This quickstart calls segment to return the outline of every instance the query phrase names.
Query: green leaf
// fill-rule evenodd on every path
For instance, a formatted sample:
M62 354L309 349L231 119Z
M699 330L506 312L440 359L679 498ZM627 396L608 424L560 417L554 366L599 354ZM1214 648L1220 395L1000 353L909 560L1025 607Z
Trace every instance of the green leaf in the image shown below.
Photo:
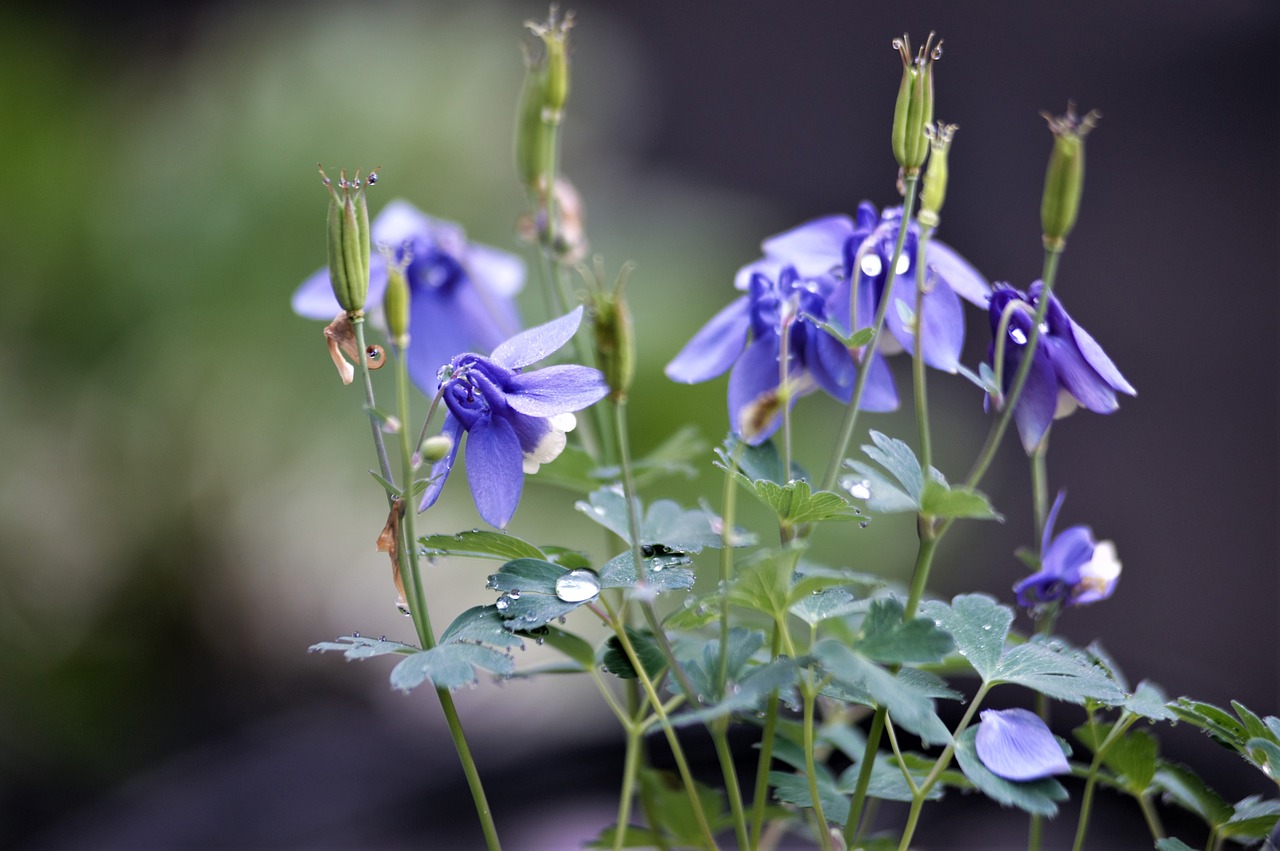
M720 616L720 595L718 591L696 596L687 596L683 605L670 613L663 622L666 627L679 631L695 631L700 628L718 620Z
M829 824L843 825L848 817L851 800L838 790L835 780L826 766L820 764L816 766L816 783L825 818ZM778 800L801 807L812 808L813 802L807 775L772 771L769 774L769 781Z
M1155 847L1158 851L1198 851L1177 838L1166 837L1156 840Z
M694 571L683 566L693 562L690 557L682 553L666 553L645 559L646 570L644 580L649 588L658 592L692 588L695 581ZM599 574L602 588L630 588L639 584L641 580L635 569L634 556L630 549L604 563Z
M493 648L478 644L461 642L439 645L434 648L409 655L393 668L390 677L392 687L407 692L427 681L435 687L453 689L476 682L478 678L477 669L489 670L501 676L510 676L514 671L514 660L508 655Z
M1112 679L1126 692L1131 689L1119 666L1110 654L1103 646L1100 641L1094 640L1085 649L1085 653L1094 664L1100 665L1108 671ZM1041 565L1037 556L1034 565L1029 566L1032 572L1040 571ZM1161 703L1167 699L1162 697Z
M1109 746L1104 756L1104 763L1120 775L1122 784L1131 795L1139 797L1144 793L1153 780L1157 763L1157 742L1151 734L1144 730L1133 730L1125 734Z
M595 663L595 651L592 645L580 636L549 626L544 634L539 636L540 641L557 650L579 665L585 671L593 670Z
M762 613L772 619L780 621L784 619L790 598L792 567L796 556L783 550L769 550L755 555L738 566L736 574L728 591L728 599L733 605Z
M986 496L977 490L963 486L948 486L937 471L931 471L931 477L925 486L921 501L921 512L934 518L965 518L1003 521L1003 516L994 510Z
M789 474L783 475L782 460L771 439L754 446L744 444L731 434L720 448L715 449L720 461L716 466L727 470L735 451L739 452L737 468L737 473L745 478L744 484L750 484L761 480L781 484L795 480L808 480L808 475L801 467L793 462Z
M912 800L912 792L894 755L882 752L876 756L866 794L874 798L907 802ZM935 763L916 754L904 753L904 762L917 787L921 786ZM855 764L844 771L839 779L838 788L841 792L852 794L855 790L861 767ZM945 783L940 783L931 788L926 800L937 800L942 798L945 792ZM954 772L944 772L942 775L954 780L960 777Z
M806 594L790 604L787 611L814 627L826 620L842 617L868 610L871 601L858 599L848 591L842 588L828 588ZM793 599L794 593L787 598Z
M1219 834L1224 837L1245 840L1260 839L1267 836L1280 818L1280 800L1264 800L1255 795L1243 799L1235 804L1232 815L1219 829Z
M1126 695L1107 675L1104 669L1090 663L1085 655L1068 647L1056 640L1047 642L1033 641L1009 648L1004 654L990 683L998 682L1019 684L1054 698L1082 705L1089 698L1105 704L1121 703Z
M860 348L869 344L874 335L874 328L866 327L860 329L852 335L846 335L842 329L811 314L806 313L804 317L842 343L846 348L853 349Z
M1261 718L1240 702L1232 700L1231 705L1237 715L1241 720L1244 726L1245 735L1251 738L1258 737L1271 739L1274 735Z
M856 516L853 509L841 495L828 491L811 492L809 484L802 480L795 480L782 485L766 480L758 480L753 483L753 489L758 498L776 514L781 524L788 527L808 523L830 520L850 520Z
M440 636L439 644L468 641L479 642L502 648L519 647L523 645L522 641L511 633L497 607L491 605L473 607L458 615Z
M1057 780L1050 778L1019 782L1009 781L994 774L983 765L976 751L975 738L978 730L977 726L971 726L956 738L955 756L962 771L978 790L1004 806L1013 806L1030 813L1048 817L1056 815L1058 809L1057 802L1068 800L1068 792Z
M692 803L681 782L673 774L646 768L640 771L639 779L647 799L653 802L654 811L661 814L662 827L682 846L703 847L704 841ZM694 789L698 800L713 832L726 826L728 816L723 793L697 782Z
M641 631L626 627L626 634L644 670L651 680L656 678L666 667L666 660L656 641L648 631ZM616 634L608 639L602 660L604 670L622 679L637 679L638 675Z
M400 497L402 494L401 490L392 483L375 471L370 470L369 473L383 488L391 497Z
M1216 829L1232 816L1232 808L1197 775L1187 767L1172 762L1160 761L1153 781L1156 788L1163 792L1166 801L1173 802L1204 819L1210 826Z
M1247 741L1245 748L1250 760L1262 770L1273 781L1280 783L1280 746L1270 739L1255 737Z
M744 675L730 679L728 696L712 704L690 712L681 713L671 720L677 726L708 722L737 713L747 713L761 710L772 692L779 692L783 701L797 707L799 703L793 688L798 678L798 668L795 661L788 659L779 660L750 668Z
M660 834L648 828L628 824L621 848L650 848L659 847L662 843L663 839ZM585 847L589 849L612 849L616 845L617 825L610 825L603 829L597 837L589 842Z
M951 635L957 650L968 662L985 682L992 680L996 675L1007 636L1015 614L1010 607L999 604L990 596L974 594L956 596L950 606L938 601L927 601L921 607L922 614L935 620L940 627Z
M673 551L698 553L705 547L720 548L723 536L717 529L718 519L704 509L684 509L672 500L656 500L645 513L642 503L636 498L635 509L640 520L641 544L647 546L660 546ZM587 500L575 503L576 508L629 544L632 540L626 500L621 489L617 485L592 491ZM752 535L736 530L733 536L735 545L746 545L752 541Z
M596 489L589 494L587 501L577 501L574 507L588 517L611 531L630 545L631 541L630 524L626 499L621 487L613 486ZM643 510L639 499L634 499L637 516L643 516Z
M1140 682L1134 692L1127 699L1124 704L1124 710L1154 721L1174 721L1178 718L1167 706L1168 700L1163 691L1155 684L1145 680Z
M495 574L489 575L489 587L502 593L494 605L510 630L531 630L563 617L591 600L590 599L571 602L560 599L556 592L556 582L571 571L563 567L541 559L521 558L508 562Z
M910 447L904 442L895 438L891 438L873 429L869 434L874 445L863 445L862 449L867 456L886 470L895 478L917 508L921 503L924 487L924 477L919 463ZM872 500L876 499L874 487Z
M890 598L875 600L862 624L862 635L855 648L861 654L877 662L889 664L916 663L934 663L942 660L954 647L952 637L940 629L930 617L918 617L903 623L904 606L898 600Z
M1229 713L1215 705L1183 697L1169 704L1168 708L1180 719L1186 721L1203 730L1226 746L1240 751L1247 739L1246 727Z
M876 705L887 708L895 723L920 737L925 744L943 744L950 741L950 733L934 712L933 700L912 679L893 674L834 640L829 639L817 643L813 650L814 656L837 681L856 690L862 690L869 694Z
M341 637L335 642L322 642L311 646L307 652L342 652L348 661L369 658L396 653L401 654L410 654L418 651L418 647L384 639L368 639L357 634Z
M428 557L452 556L496 559L504 561L522 558L544 559L544 553L533 545L517 537L499 532L483 530L470 530L451 535L434 535L422 537L420 542L427 552Z

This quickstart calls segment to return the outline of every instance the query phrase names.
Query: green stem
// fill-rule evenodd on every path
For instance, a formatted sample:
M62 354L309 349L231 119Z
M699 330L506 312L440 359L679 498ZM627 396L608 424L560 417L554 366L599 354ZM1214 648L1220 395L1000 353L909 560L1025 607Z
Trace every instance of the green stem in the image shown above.
M893 254L890 263L877 311L871 341L864 347L855 385L828 470L822 481L821 490L831 490L835 483L842 462L854 432L861 400L869 377L871 365L876 353L889 303L893 301L892 292L896 278L898 261L902 253L908 228L914 209L918 174L905 177L905 193L903 212ZM857 293L851 285L851 300L856 303ZM850 329L852 334L858 329Z
M1031 455L1031 472L1035 521L1035 541L1040 542L1043 537L1049 503L1048 496L1048 484L1046 467L1047 441L1042 441Z
M411 609L424 651L433 648L435 641L419 567L415 527L416 512L413 506L406 504L412 499L413 465L414 447L410 446L409 425L411 415L408 371L406 359L402 350L396 362L398 414L401 425L399 432L402 467L402 477L405 499L402 526L404 541L400 549L402 559L406 559L413 597ZM485 792L450 692L447 688L437 688L436 691L461 763L488 848L492 851L500 850L500 843Z
M359 367L365 394L365 404L369 414L375 448L381 474L386 481L392 482L393 478L382 432L381 424L374 412L376 407L371 377L366 352L367 347L364 330L365 317L362 312L348 315L356 336L358 353ZM393 501L393 498L389 493L387 497L389 507Z
M904 608L903 618L904 622L914 619L926 587L934 556L941 538L933 531L931 521L921 515L917 520L918 533L920 537L915 565L908 598Z
M956 741L967 728L976 714L990 687L984 682L979 688L952 736L952 740L946 746L929 773L913 797L907 823L899 845L899 851L909 851L910 843L917 825L923 805L942 774L948 767L955 751Z
M1120 739L1128 728L1137 720L1137 716L1129 716L1126 720L1123 716L1112 728L1095 752L1089 768L1089 772L1081 800L1081 807L1072 851L1082 851L1091 814L1091 809L1094 792L1098 781L1098 772L1106 753L1112 744Z
M758 848L762 837L765 810L768 796L769 774L772 764L780 701L779 693L775 691L770 694L766 708L765 721L760 744L760 750L752 804L751 838L753 851ZM781 642L778 624L773 627L771 646L771 659L777 659L781 651Z
M711 732L725 782L739 849L746 849L750 848L750 842L740 786L727 736L728 718L719 719L712 725Z
M620 795L613 851L620 851L624 846L636 779L641 759L643 736L643 725L636 725L627 731L623 781Z
M933 228L922 225L917 248L915 313L913 331L913 376L915 411L920 451L920 464L927 477L931 466L931 441L928 414L925 364L922 351L923 308L926 289L926 251Z
M735 477L744 445L741 441L735 441L725 474L722 496L720 570L720 621L719 625L720 641L717 682L723 692L728 674L729 613L729 599L730 583L734 574L733 530L736 517L736 506L737 484ZM775 649L774 658L778 655Z
M600 598L606 609L608 615L607 619L650 702L666 737L700 831L708 849L718 849L701 803L693 777L681 745L651 678L645 670L623 625L605 598Z
M1145 821L1152 836L1153 841L1158 840L1165 837L1165 832L1159 816L1147 795L1139 795L1137 800Z
M1009 424L1029 374L1051 297L1062 247L1046 248L1044 268L1042 278L1043 286L1028 340L1010 392L1004 399L1000 414L990 431L978 458L965 482L966 487L974 487L983 476L990 464Z
M795 316L784 319L780 341L778 394L782 407L782 478L784 483L792 479L792 424L789 373L790 341L790 330ZM791 305L783 305L784 314L790 309Z
M831 833L824 812L818 787L815 760L814 714L817 690L812 681L813 673L811 669L806 674L806 682L802 685L803 707L803 733L806 769L809 789L818 830L818 838L823 851L832 851Z
M862 816L867 797L867 792L879 744L884 732L888 709L882 706L876 709L867 735L867 739L847 821L844 828L844 835L847 847L853 847L860 833Z

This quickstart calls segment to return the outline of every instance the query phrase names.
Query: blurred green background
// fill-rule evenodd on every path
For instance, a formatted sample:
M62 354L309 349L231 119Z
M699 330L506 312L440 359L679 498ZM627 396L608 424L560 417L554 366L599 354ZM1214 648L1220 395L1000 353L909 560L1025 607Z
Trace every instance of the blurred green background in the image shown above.
M537 3L163 6L11 5L0 11L0 288L0 755L0 844L9 847L213 847L237 845L398 847L423 836L475 842L432 695L389 695L383 667L304 655L308 644L352 631L409 639L376 538L385 516L357 394L336 381L317 324L290 315L287 297L324 260L325 197L313 165L382 167L371 209L397 196L466 227L472 239L513 250L522 201L510 155L523 19L546 14ZM724 380L696 388L670 386L660 368L729 297L733 271L757 256L759 239L817 215L895 199L887 129L899 68L889 38L939 28L949 48L939 71L938 117L961 124L941 235L994 279L1025 285L1039 272L1038 195L1049 138L1036 114L1073 96L1107 116L1090 143L1090 176L1081 223L1065 261L1060 293L1142 393L1112 419L1080 414L1056 429L1051 478L1072 491L1062 518L1116 539L1127 569L1116 598L1063 624L1081 642L1099 635L1130 673L1218 703L1237 696L1262 714L1277 713L1276 132L1275 5L1241 0L1199 10L1094 2L1035 15L1012 1L963 12L938 1L900 10L814 2L784 14L765 2L687 7L673 2L579 5L563 163L586 199L589 237L610 268L635 260L630 287L642 357L631 412L640 453L691 420L713 444L724 434ZM589 684L548 679L462 694L462 712L497 783L499 826L510 825L531 793L510 785L539 771L585 801L592 776L605 816L559 799L545 836L527 822L512 847L564 847L603 824L621 753ZM1006 598L1020 571L1010 552L1030 541L1024 463L1011 445L986 487L1010 522L954 535L937 571L940 594L978 589ZM912 557L910 524L884 518L822 541L816 557L903 576ZM961 475L986 430L979 397L964 381L934 380L943 470ZM598 539L561 492L531 482L512 530L548 543ZM458 562L432 568L436 621L489 599L483 564ZM1172 747L1235 796L1266 790L1199 738L1174 735ZM810 398L798 407L802 461L821 469L840 413L826 398ZM478 525L460 480L427 518L436 532ZM720 490L708 463L702 476L652 489L689 503ZM975 365L986 349L985 318L973 314L967 361ZM530 322L544 318L534 274L522 302ZM868 424L907 436L910 422L897 414Z

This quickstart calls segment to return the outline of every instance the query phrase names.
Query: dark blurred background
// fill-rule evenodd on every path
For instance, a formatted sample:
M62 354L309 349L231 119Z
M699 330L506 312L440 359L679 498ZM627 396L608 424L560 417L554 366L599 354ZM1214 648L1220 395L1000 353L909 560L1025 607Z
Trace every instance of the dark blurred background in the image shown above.
M290 291L323 262L325 200L313 164L383 167L372 209L397 196L466 226L473 239L511 249L522 202L510 156L522 20L546 15L538 3L41 4L22 0L0 8L0 287L0 746L0 846L18 848L477 847L481 840L432 694L390 694L384 665L305 655L308 644L354 630L408 639L412 630L395 612L385 557L373 552L381 503L358 401L335 380L316 324L289 314ZM1062 266L1058 294L1140 391L1110 418L1080 413L1054 428L1050 485L1070 489L1059 526L1083 522L1117 543L1126 570L1113 600L1062 618L1062 631L1082 643L1099 637L1130 676L1222 705L1235 697L1261 714L1279 713L1277 474L1278 10L1273 0L1108 3L686 3L575 3L574 82L562 162L587 199L589 236L612 268L633 258L632 296L643 359L631 409L640 452L689 419L713 442L724 432L723 381L695 388L669 385L660 368L731 293L732 272L757 256L760 239L818 215L896 201L887 132L900 69L891 38L936 29L947 41L937 83L937 117L960 124L940 235L992 279L1026 285L1040 273L1038 204L1049 137L1038 111L1099 108L1083 210ZM589 683L550 679L482 686L458 697L510 849L575 848L611 818L622 743ZM1026 461L1010 442L983 486L1009 520L956 532L940 554L934 590L943 596L978 589L1005 599L1022 569L1011 553L1032 540ZM940 467L960 477L986 432L980 397L964 380L932 380ZM912 555L910 526L882 517L864 531L820 540L816 558L905 577ZM1019 847L1024 820L978 801L939 810L920 847ZM1160 731L1166 755L1195 764L1228 799L1269 792L1263 777L1186 727ZM512 531L565 543L588 534L563 493L531 483ZM434 567L436 621L490 598L482 562ZM1143 846L1137 810L1104 794L1091 848ZM802 446L829 446L839 415L828 399L801 402ZM479 522L459 482L429 519L442 532ZM709 463L703 476L653 489L688 502L719 491ZM986 352L985 318L973 312L967 363ZM869 427L911 435L907 414L867 419ZM1070 808L1050 828L1050 846L1066 842L1075 821ZM542 318L534 277L523 303L531 321ZM1063 730L1080 719L1064 706Z

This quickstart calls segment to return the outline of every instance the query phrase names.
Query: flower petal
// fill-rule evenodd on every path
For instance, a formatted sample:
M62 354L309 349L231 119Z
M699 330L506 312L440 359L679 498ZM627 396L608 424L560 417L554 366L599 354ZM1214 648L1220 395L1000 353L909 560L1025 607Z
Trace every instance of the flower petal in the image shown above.
M975 746L979 758L987 769L998 776L1011 781L1029 781L1069 772L1070 767L1056 739L1043 720L1033 713L1024 709L983 710L975 738Z
M485 521L498 528L505 528L514 514L520 498L523 482L523 453L513 426L504 417L494 416L478 421L469 433L466 454L467 477L475 504L480 515Z
M1065 489L1059 490L1059 492L1046 518L1042 534L1041 549L1041 553L1047 553L1050 549L1057 517L1066 495Z
M743 437L742 418L745 408L768 394L776 394L780 379L779 366L780 342L778 336L767 336L753 342L738 359L731 372L728 388L728 402L731 426L734 432ZM764 441L781 425L781 417L775 415L761 428L748 437L748 442L754 445Z
M942 243L930 240L926 252L926 266L934 271L957 295L978 306L986 308L991 292L991 287L979 272L950 247Z
M311 319L331 319L334 315L344 312L334 295L327 266L308 277L292 296L291 307L296 314Z
M1057 407L1058 385L1056 374L1048 359L1041 352L1037 352L1014 411L1014 418L1025 451L1030 455L1039 444L1052 422ZM1009 393L1018 365L1018 358L1006 356L1005 373L1005 392Z
M926 364L936 369L953 374L958 371L960 354L963 347L965 327L963 308L957 295L941 282L935 282L933 290L924 295L922 309L925 323L921 333L923 354ZM914 330L904 323L895 305L890 304L886 314L886 322L893 335L908 353L914 352ZM914 274L908 273L907 277L899 276L895 281L893 291L895 299L903 301L914 312L916 303Z
M749 326L749 299L744 296L735 300L719 312L700 330L689 341L665 368L665 373L671 380L686 383L697 383L716 377L729 369L745 348Z
M593 368L577 365L556 365L526 373L517 374L507 390L506 399L511 408L523 414L538 417L547 417L566 412L578 411L595 403L608 394L609 389L601 372Z
M1136 389L1127 381L1101 347L1084 329L1072 320L1071 325L1071 331L1082 355L1099 375L1116 390L1136 396Z
M464 265L474 284L481 285L490 292L504 299L512 298L521 291L525 278L525 265L518 256L490 246L474 243L470 243L466 251Z
M1118 409L1119 405L1114 389L1092 367L1085 359L1073 341L1051 334L1041 335L1040 344L1052 362L1062 385L1081 405L1096 413L1110 413Z
M1085 605L1108 598L1113 593L1122 569L1114 543L1110 541L1103 541L1096 545L1091 560L1080 568L1078 581L1072 589L1069 605Z
M767 257L776 258L789 265L795 266L801 277L810 277L826 274L841 266L844 244L854 231L853 223L849 217L844 215L830 215L806 223L766 239L762 246Z
M502 366L512 369L524 367L542 360L559 349L572 339L582 321L583 309L581 305L564 316L522 332L511 338L494 349L489 359Z
M1095 546L1090 530L1086 526L1078 525L1065 530L1055 537L1048 550L1042 554L1042 567L1045 572L1060 578L1069 585L1073 585L1079 580L1079 570L1093 558Z
M820 387L835 399L846 403L850 400L856 377L856 366L847 348L837 339L825 331L806 323L807 338L804 356L805 364Z
M461 443L463 432L462 424L451 414L447 412L442 429L441 434L451 439L451 447L449 453L443 458L432 466L431 478L424 492L418 511L422 512L431 507L437 500L443 488L452 467Z
M891 372L884 357L877 351L870 365L870 370L859 409L869 412L887 412L897 410L899 402Z
M438 385L438 371L457 355L474 349L476 342L465 322L460 321L455 293L431 287L419 287L412 290L410 308L410 326L411 344L407 350L407 363L410 376L416 386L427 396L433 396Z

